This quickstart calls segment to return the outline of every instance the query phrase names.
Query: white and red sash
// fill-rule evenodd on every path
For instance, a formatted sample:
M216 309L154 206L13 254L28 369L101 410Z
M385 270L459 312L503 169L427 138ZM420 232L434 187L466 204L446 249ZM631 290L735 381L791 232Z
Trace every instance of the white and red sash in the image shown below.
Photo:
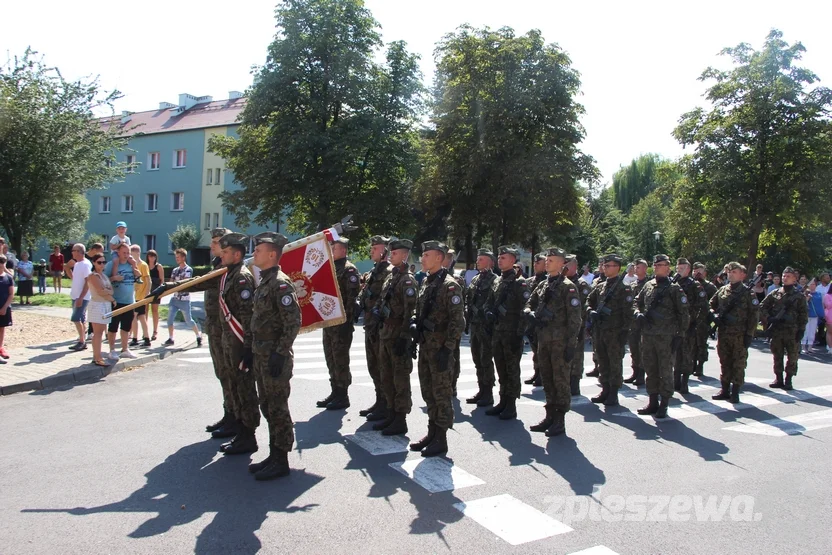
M244 343L245 332L241 324L231 313L224 299L224 293L225 285L228 274L227 271L221 278L219 297L219 304L225 320L228 324L230 329L235 336L239 339L241 343Z

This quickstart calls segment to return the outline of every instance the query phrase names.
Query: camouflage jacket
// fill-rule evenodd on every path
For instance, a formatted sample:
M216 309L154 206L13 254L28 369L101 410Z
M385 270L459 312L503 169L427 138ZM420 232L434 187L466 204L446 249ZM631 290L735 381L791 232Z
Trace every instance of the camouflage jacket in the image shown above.
M261 282L255 291L253 313L251 317L251 330L253 338L253 351L256 355L269 356L273 351L290 358L293 354L292 346L301 326L301 311L292 280L276 266L261 272Z
M538 343L556 338L565 339L568 345L574 345L583 322L582 317L582 306L580 296L576 285L567 278L549 277L537 285L526 304L526 308L535 313L535 332Z
M352 326L355 309L355 302L360 290L360 274L354 265L345 258L335 261L336 276L344 307L346 319L345 324Z
M711 310L723 317L718 330L720 334L733 334L754 335L759 321L759 302L752 290L741 283L737 283L736 286L728 285L723 286L711 298L709 302Z
M519 278L513 269L504 272L495 280L487 302L486 312L491 312L496 319L494 331L519 335L524 335L525 329L525 322L523 316L523 311L527 302L531 296L531 292L525 279L520 277Z
M697 279L697 282L702 286L706 293L706 297L709 301L716 293L718 288L711 282L705 279Z
M707 318L708 308L708 299L707 294L701 284L690 276L679 279L678 284L682 289L687 297L690 316L689 321L689 327L694 327Z
M414 277L408 270L407 264L403 264L388 273L383 285L376 305L373 310L377 310L379 316L383 323L380 333L381 339L391 339L401 337L409 337L409 325L415 309L417 300L417 285Z
M767 295L760 306L760 315L763 320L764 324L774 324L773 332L779 331L792 333L805 328L808 322L808 305L802 293L794 285L787 288L783 286ZM783 318L778 322L772 322L776 318Z
M366 272L362 279L362 287L357 299L358 303L365 314L364 324L365 328L372 325L371 314L372 309L378 303L384 283L392 268L389 262L385 261L381 261L376 264L373 270Z
M253 307L253 294L255 290L254 278L250 271L241 263L229 266L226 275L220 277L220 282L224 281L224 289L218 293L225 303L230 313L241 325L245 334L244 346L250 349L252 345L251 322ZM234 335L227 319L223 324L223 334ZM221 316L224 321L226 318Z
M645 284L634 301L636 314L645 314L648 318L648 324L641 328L642 335L660 335L679 336L683 335L689 326L690 318L689 302L681 287L665 278L660 281L655 278L650 280Z
M494 282L497 277L490 269L479 273L474 277L466 291L466 300L465 304L467 312L466 320L472 325L485 325L485 319L484 308L492 290Z
M221 277L213 278L199 283L188 289L192 292L204 291L204 309L206 316L206 324L211 325L220 325L224 320L221 315L218 298ZM219 269L222 265L220 257L215 257L212 261L213 270ZM217 327L217 332L221 329Z
M614 277L601 283L591 291L586 302L586 310L587 318L591 311L598 311L596 323L599 329L629 330L633 313L633 296L631 288L624 285L622 276Z
M419 292L416 314L416 322L420 346L437 349L443 346L453 350L463 334L464 328L464 312L462 296L457 282L444 269L436 274L429 276L425 279Z

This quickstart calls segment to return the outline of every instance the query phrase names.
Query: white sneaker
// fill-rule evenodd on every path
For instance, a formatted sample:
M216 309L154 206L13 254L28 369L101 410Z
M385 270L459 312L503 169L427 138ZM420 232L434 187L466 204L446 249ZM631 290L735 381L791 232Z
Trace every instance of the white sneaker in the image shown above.
M119 359L119 355L117 352L113 351L111 351L108 356L109 359L112 360L117 360Z
M93 339L93 333L88 333L85 340L90 341Z
M120 356L123 358L135 359L138 358L137 355L132 352L128 349L129 350L122 351Z

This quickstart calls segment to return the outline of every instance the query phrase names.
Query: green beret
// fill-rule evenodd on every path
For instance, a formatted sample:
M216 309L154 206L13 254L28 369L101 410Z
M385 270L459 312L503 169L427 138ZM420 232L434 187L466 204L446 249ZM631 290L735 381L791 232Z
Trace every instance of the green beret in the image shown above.
M255 235L253 238L256 246L262 243L267 243L275 245L276 248L281 248L288 243L288 239L283 235L276 232L268 231Z
M693 265L693 269L706 269L706 267L703 263L699 262L695 262Z
M231 232L229 229L222 227L218 227L211 230L211 237L214 238L219 238Z
M442 242L436 241L428 241L422 243L422 251L424 252L432 250L438 251L443 253L443 255L448 253L448 246Z
M484 248L480 248L482 249L479 249L477 255L480 256L487 256L493 258L494 256L493 252L487 249Z
M799 271L790 266L788 266L783 270L782 274L790 273L794 275L799 276Z
M535 255L534 260L535 262L544 261L546 258L545 254L539 253Z
M349 243L349 239L343 236L339 236L339 238L332 241L331 243L332 245L336 244L340 244L346 247L347 247Z
M519 251L515 248L511 246L505 245L498 248L498 255L506 254L513 255L515 259L519 257Z
M658 254L654 256L653 264L654 263L655 264L661 262L670 262L670 259L668 255L664 254Z
M567 255L565 250L558 247L548 247L545 251L546 256L557 256L565 259Z
M410 240L404 239L394 239L389 242L388 247L391 250L398 250L402 249L407 250L411 250L414 243Z
M726 267L728 271L735 270L740 270L745 273L747 273L747 270L745 266L744 267L741 263L734 261L727 263Z
M605 255L602 259L602 263L614 263L620 266L623 264L623 258L615 253L610 253Z
M575 254L567 254L565 258L567 264L568 263L575 262L577 263L577 255Z
M233 232L223 235L219 241L220 248L226 248L236 246L243 247L244 251L249 244L249 237L245 234Z
M683 257L681 257L677 259L677 264L681 264L690 265L690 263L688 259Z
M370 238L371 244L372 245L386 245L390 242L390 238L382 236L383 235L376 235Z

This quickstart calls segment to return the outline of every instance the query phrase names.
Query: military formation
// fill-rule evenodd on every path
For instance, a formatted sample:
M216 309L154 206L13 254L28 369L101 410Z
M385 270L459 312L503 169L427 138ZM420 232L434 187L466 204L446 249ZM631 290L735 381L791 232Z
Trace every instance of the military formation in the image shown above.
M795 285L798 275L791 267L783 270L783 284L761 302L746 284L747 269L736 261L726 265L728 283L718 289L707 280L707 267L679 257L673 273L669 256L655 255L650 276L646 259L633 260L635 277L625 282L620 255L608 254L599 260L599 273L590 283L578 273L577 257L555 246L534 257L534 275L526 280L517 270L519 251L511 246L477 250L476 274L468 284L453 272L454 252L439 241L421 243L421 265L426 276L420 283L408 268L413 242L376 235L369 240L373 268L362 275L348 258L348 240L342 237L331 242L336 279L345 311L345 322L323 330L323 351L330 378L330 393L316 405L329 411L350 408L350 353L355 325L363 319L366 358L375 393L374 404L359 411L384 436L406 435L412 406L411 377L415 360L428 418L427 434L409 447L427 457L446 455L460 370L460 342L467 333L477 378L477 393L465 401L502 421L517 419L516 403L521 393L520 365L527 340L532 349L534 374L526 383L544 387L546 415L529 430L556 437L566 432L565 418L573 397L580 394L586 338L591 338L593 360L601 391L590 401L612 407L619 405L619 390L626 384L646 387L649 401L637 413L665 419L673 394L688 394L690 377L701 377L708 354L708 337L716 334L722 386L713 399L739 403L749 349L761 320L771 340L775 379L769 387L792 390L801 339L808 317L806 303ZM218 449L227 456L258 451L255 433L262 414L269 426L269 456L248 468L258 481L289 475L288 455L295 441L288 403L293 364L293 344L301 326L301 313L293 282L280 270L279 261L288 239L271 231L254 236L254 264L260 271L259 285L244 263L249 237L220 228L212 230L213 267L226 267L227 273L194 286L205 291L206 328L215 372L222 388L223 418L205 428L215 438L232 438ZM623 364L628 346L632 362L631 375L625 380ZM177 284L166 283L152 292L155 296Z

